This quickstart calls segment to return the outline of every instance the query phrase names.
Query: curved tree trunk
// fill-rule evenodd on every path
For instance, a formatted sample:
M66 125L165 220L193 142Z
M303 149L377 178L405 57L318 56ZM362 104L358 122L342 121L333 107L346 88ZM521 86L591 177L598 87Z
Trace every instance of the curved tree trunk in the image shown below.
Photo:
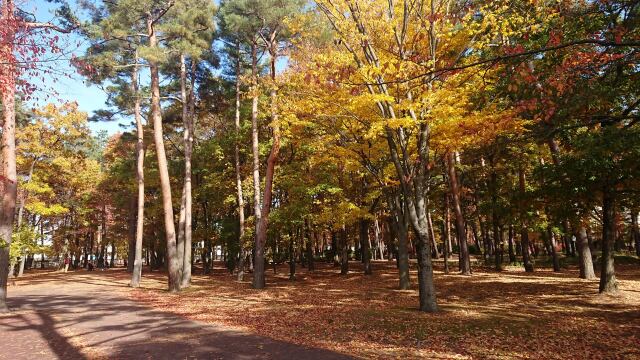
M278 120L278 115L276 107L276 99L277 91L275 87L276 74L277 44L274 38L275 34L272 34L270 48L270 72L272 83L272 87L270 92L271 104L271 110L272 146L267 161L267 165L265 173L265 184L262 207L262 214L257 222L256 241L256 250L254 272L253 287L257 289L261 289L265 287L264 270L264 248L266 243L267 237L268 220L272 201L275 167L280 149L280 132ZM255 140L257 146L257 121L256 119ZM257 106L257 97L255 100ZM257 107L256 108L256 117L257 115Z

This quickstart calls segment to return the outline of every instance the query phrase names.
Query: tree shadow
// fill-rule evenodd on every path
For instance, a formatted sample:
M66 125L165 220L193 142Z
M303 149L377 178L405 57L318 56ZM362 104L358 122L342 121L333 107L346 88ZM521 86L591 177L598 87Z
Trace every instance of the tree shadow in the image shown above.
M0 319L0 336L4 342L14 342L31 353L21 353L11 359L34 358L39 354L32 346L40 339L42 344L48 344L52 354L61 359L86 359L88 354L100 354L99 357L119 359L139 358L162 359L193 358L243 359L278 358L323 359L351 359L345 355L321 349L304 347L259 336L231 330L223 327L195 322L172 314L150 309L114 294L101 280L78 283L70 290L63 290L58 294L46 294L57 289L40 285L31 287L11 296L8 303L15 312Z

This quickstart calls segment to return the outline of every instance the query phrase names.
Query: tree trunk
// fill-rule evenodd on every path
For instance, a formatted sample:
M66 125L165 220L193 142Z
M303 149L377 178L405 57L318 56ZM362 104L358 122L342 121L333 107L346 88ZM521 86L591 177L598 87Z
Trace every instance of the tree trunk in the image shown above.
M253 174L254 196L255 235L253 270L253 287L259 289L264 288L265 284L264 255L264 244L261 240L261 226L262 206L259 169L260 168L259 149L258 112L258 105L257 80L258 76L257 61L257 44L252 42L251 47L252 69L252 109L251 113L252 129Z
M12 26L8 26L5 33L8 41L0 45L0 54L6 62L0 65L0 69L7 77L4 83L0 88L3 109L2 130L2 187L2 204L0 216L0 241L4 241L4 245L0 247L0 313L9 311L6 302L7 294L9 259L9 251L12 239L13 221L14 222L17 193L16 153L15 132L15 74L13 48L13 35ZM14 9L13 1L9 0L2 3L2 19L13 19Z
M578 254L578 261L580 273L580 278L587 279L593 279L596 277L594 271L592 257L590 248L588 243L587 232L585 226L580 226L576 234L575 234L577 242Z
M442 233L443 239L444 268L444 273L449 275L450 271L449 267L450 247L450 229L449 224L450 220L449 201L449 195L445 193L444 198L443 229Z
M452 202L455 216L455 225L459 246L460 256L459 269L463 275L470 275L471 273L470 261L468 248L464 217L462 211L460 196L460 187L455 166L454 154L450 152L446 154L446 162Z
M552 258L553 268L554 272L560 272L561 270L560 268L558 255L556 249L555 234L552 230L551 225L548 225L547 230L547 241L549 254Z
M534 272L534 267L530 260L529 243L528 230L526 218L525 201L524 197L526 194L526 179L524 170L521 166L518 171L519 179L519 190L521 199L519 204L520 218L521 247L521 249L523 260L523 264L526 272Z
M312 272L315 270L314 257L314 250L312 234L310 227L309 221L307 219L305 222L305 236L307 240L306 247L307 266L308 272Z
M240 42L238 42L236 47L237 57L235 67L235 73L236 77L235 86L235 134L236 138L234 144L234 158L236 177L236 183L239 223L239 257L237 279L239 281L244 281L245 256L245 251L243 242L245 233L245 223L244 204L242 184L242 179L240 159L240 132L241 128L240 119L240 108L241 104L240 97L240 77L241 73L240 54Z
M188 96L186 86L186 67L184 55L181 55L181 94L183 101L183 114L184 132L183 137L184 141L185 163L185 170L184 185L185 201L184 206L185 210L183 255L181 276L181 288L188 288L191 282L192 244L192 166L191 161L192 155L194 126L193 125L195 108L189 111L189 107L194 108L195 100L194 85L196 60L191 58L191 87Z
M340 258L341 270L340 275L346 275L349 270L349 266L348 241L347 232L345 226L342 226L340 233L340 243L341 253Z
M138 68L136 64L132 77L132 89L134 96L134 114L136 125L136 134L137 138L136 149L136 159L137 201L136 229L135 231L135 245L133 257L132 277L130 287L139 287L142 270L142 249L143 245L144 213L145 192L144 179L144 160L145 156L144 139L144 131L141 113L141 102L139 94L137 78ZM135 62L137 63L137 52Z
M180 266L177 255L176 238L170 182L167 160L164 143L160 102L159 75L158 65L154 59L149 61L151 77L151 113L154 130L154 138L156 149L164 215L166 246L166 256L168 275L168 288L170 292L176 292L180 290L181 277L180 276ZM147 28L149 36L149 46L153 49L157 49L157 42L156 33L154 27L153 19L149 18L147 21Z
M432 219L431 212L427 212L427 217L429 229L432 241L433 251L433 256L435 259L439 259L440 255L437 244L435 236L435 231L434 231Z
M638 219L638 211L636 210L632 210L631 212L632 230L632 238L634 243L635 251L637 256L640 257L640 229Z
M501 252L502 254L502 239L499 220L498 218L497 199L497 175L495 171L493 161L491 163L492 167L491 174L491 188L492 220L493 234L494 252L495 268L498 272L502 270Z
M18 278L23 276L25 266L26 254L23 254L21 257L18 270L18 274L17 276Z
M410 288L410 273L408 243L408 223L407 219L406 208L401 200L401 194L397 193L387 199L392 210L392 223L398 238L398 253L397 257L399 276L399 290L406 290Z
M264 246L266 242L267 235L268 221L272 199L273 183L275 168L280 149L280 131L278 121L278 115L276 107L276 96L277 94L275 86L276 73L277 45L272 38L269 50L270 52L270 73L273 84L270 92L271 104L271 111L272 145L270 153L267 160L267 165L265 175L265 185L263 199L261 219L256 219L258 226L256 233L256 254L253 287L257 289L261 289L265 287L264 272ZM256 118L255 140L257 145L257 120ZM254 102L257 106L257 97ZM257 107L256 108L256 116L257 118Z
M372 275L371 260L371 252L369 246L369 231L370 221L366 219L360 219L359 224L359 233L361 248L363 264L364 264L364 275Z
M613 248L615 240L615 216L616 212L615 205L615 189L611 186L605 185L603 192L603 201L602 205L603 217L603 229L602 240L601 271L599 289L599 293L615 293L618 289L615 273L614 262L614 253Z
M513 225L511 223L508 228L508 244L509 260L510 264L512 264L516 262L516 257L514 249L514 238L515 234Z

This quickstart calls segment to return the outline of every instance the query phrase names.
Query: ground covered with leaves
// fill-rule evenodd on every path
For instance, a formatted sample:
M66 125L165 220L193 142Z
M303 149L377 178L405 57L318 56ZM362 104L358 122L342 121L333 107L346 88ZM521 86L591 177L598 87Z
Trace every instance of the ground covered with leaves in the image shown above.
M221 324L292 343L329 349L362 358L497 359L565 359L569 358L610 359L640 359L640 265L618 265L619 294L612 296L598 295L598 282L578 279L577 270L569 269L557 274L544 269L528 275L516 267L499 273L479 268L472 276L448 275L436 270L436 284L440 313L428 314L417 311L416 273L412 271L413 289L405 291L397 290L397 274L394 263L375 262L373 276L363 276L357 263L353 263L350 275L339 275L339 269L325 263L317 264L313 274L299 268L296 281L288 280L287 268L281 266L276 274L269 270L266 290L260 291L250 288L250 273L242 283L235 282L235 277L218 266L212 275L194 275L192 287L178 294L171 294L166 291L166 277L160 273L144 273L143 288L125 291L134 299L150 306L195 320Z

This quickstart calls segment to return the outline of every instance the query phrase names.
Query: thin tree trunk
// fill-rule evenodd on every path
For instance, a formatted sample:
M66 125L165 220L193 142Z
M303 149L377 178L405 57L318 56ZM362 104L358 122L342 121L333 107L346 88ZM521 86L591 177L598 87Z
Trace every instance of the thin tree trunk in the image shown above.
M180 290L180 266L177 255L176 238L170 182L167 160L164 143L160 102L159 75L158 65L154 59L149 61L151 77L151 114L153 122L155 143L162 196L162 201L164 212L165 233L166 241L166 257L168 273L168 288L170 292L176 292ZM153 20L150 16L147 21L147 28L149 36L149 45L151 49L157 49L157 40Z
M342 226L340 233L340 241L341 253L340 258L341 270L340 274L345 275L348 273L349 269L348 240L347 233L345 226Z
M561 271L559 262L559 258L556 249L556 245L555 234L552 230L551 226L549 225L547 229L548 244L548 248L551 256L552 258L553 268L554 272L559 272Z
M144 130L141 113L141 103L138 86L138 78L137 51L135 58L136 65L132 75L132 89L134 96L134 116L136 124L136 134L137 138L136 149L136 159L137 201L137 210L135 236L135 247L133 259L132 277L130 287L139 287L142 271L142 255L144 222L144 207L145 197L144 174L144 160L145 156L144 139Z
M601 271L599 289L599 293L615 293L618 289L615 273L614 260L614 253L613 248L615 240L615 214L616 216L615 190L613 186L605 185L603 192L603 201L602 205L603 213L603 231L602 240Z
M277 94L275 86L276 74L277 44L273 38L273 34L270 49L270 65L271 79L273 83L270 93L271 103L271 109L272 145L270 153L267 160L267 166L265 174L265 184L262 208L262 213L260 219L256 219L258 227L256 233L256 252L253 287L257 289L261 289L265 287L264 270L264 248L267 237L268 220L271 206L275 167L280 149L280 131L278 121L278 115L276 107L276 96ZM257 144L257 127L255 131L256 142Z
M364 264L364 275L372 275L371 260L371 253L369 245L369 229L370 221L366 219L360 219L359 224L359 233L361 248L363 264Z
M254 41L251 45L252 69L252 85L253 89L251 118L252 122L252 138L253 170L254 200L255 234L254 258L253 265L253 287L259 289L264 288L265 283L264 256L264 244L261 240L261 226L262 206L260 182L259 167L260 169L259 148L258 111L258 105L257 82L258 73L257 64L257 45Z
M449 224L450 220L449 201L449 195L445 193L444 197L443 232L442 231L443 237L443 242L444 264L444 273L448 275L450 271L449 267L450 245L450 231Z
M460 187L457 174L455 167L455 161L453 152L446 153L446 162L452 202L455 216L455 222L456 234L458 239L460 256L459 269L463 275L470 275L471 273L470 261L468 248L464 217L462 211L460 196Z
M194 112L195 96L194 88L195 84L195 74L196 60L191 58L191 85L188 97L186 87L186 69L184 56L181 56L181 93L183 97L183 112L185 155L185 176L184 180L185 196L185 211L183 255L182 269L181 288L188 288L191 282L192 244L192 163L191 163L193 144L193 134L194 128L193 123L195 116ZM188 110L191 106L191 111Z
M399 276L399 290L406 290L410 288L410 274L408 242L408 225L406 209L402 201L399 193L388 197L389 204L392 209L392 222L398 238L398 253L397 257Z
M236 48L237 55L235 73L236 77L235 88L235 134L236 138L234 144L234 157L236 176L236 183L239 221L239 257L237 279L239 281L244 281L245 256L245 251L243 242L245 234L245 223L244 204L242 184L242 179L240 159L240 130L241 132L240 115L241 100L240 97L240 77L241 73L240 54L240 42L238 42Z
M502 270L502 260L501 256L502 250L502 239L499 220L498 216L497 201L497 176L492 158L491 160L491 173L490 177L491 179L490 188L491 194L492 222L493 234L494 252L495 268L498 272Z
M638 219L638 211L636 210L632 210L630 216L631 214L632 228L632 238L634 243L635 251L637 256L640 257L640 229Z
M519 179L519 190L521 198L519 206L520 208L520 223L521 245L521 249L523 260L523 264L526 272L533 272L534 270L533 264L532 264L530 259L528 230L526 218L525 202L524 197L526 193L526 179L524 170L521 166L518 171Z
M508 244L509 260L510 264L512 264L516 262L516 257L514 249L514 241L515 233L514 228L512 224L510 224L508 228Z

